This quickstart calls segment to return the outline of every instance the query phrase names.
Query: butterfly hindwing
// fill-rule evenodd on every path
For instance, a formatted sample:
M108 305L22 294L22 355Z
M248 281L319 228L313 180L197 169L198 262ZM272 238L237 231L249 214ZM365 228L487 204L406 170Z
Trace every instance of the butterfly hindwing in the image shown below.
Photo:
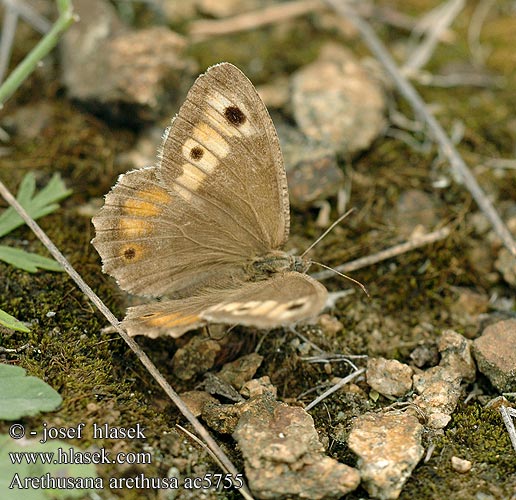
M201 234L195 227L196 214L192 213L176 195L164 188L156 172L156 166L130 172L121 176L113 190L106 196L104 208L92 219L97 232L93 244L102 257L104 271L115 277L122 288L136 294L155 296L180 292L187 294L189 289L194 289L212 279L222 279L226 273L237 275L245 258L241 250L233 240L230 228L217 225L213 222L206 225Z
M128 313L122 324L131 336L142 334L153 338L163 335L178 337L186 331L208 323L239 324L264 328L272 328L292 323L313 317L323 308L327 297L327 292L324 286L307 275L295 272L285 272L261 281L229 284L204 290L199 295L183 299L162 301L129 308Z
M277 274L265 280L246 283L228 297L220 299L218 303L205 309L200 315L204 319L217 323L242 324L267 329L289 324L316 316L324 306L327 298L327 290L322 284L307 275L292 271Z

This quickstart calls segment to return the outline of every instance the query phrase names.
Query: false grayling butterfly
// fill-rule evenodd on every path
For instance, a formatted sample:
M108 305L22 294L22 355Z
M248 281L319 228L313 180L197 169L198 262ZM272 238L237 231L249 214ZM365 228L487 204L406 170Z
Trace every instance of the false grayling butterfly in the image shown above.
M106 198L104 206L93 219L96 235L92 242L103 259L103 271L115 277L121 288L135 294L164 298L160 301L129 308L122 325L130 335L142 334L151 337L166 335L178 337L187 331L208 323L239 324L269 329L315 316L325 306L327 291L324 286L305 274L311 262L303 257L292 256L282 251L289 234L289 205L287 181L277 134L267 109L250 81L239 69L227 62L211 67L196 80L178 113L165 133L156 165L123 174Z

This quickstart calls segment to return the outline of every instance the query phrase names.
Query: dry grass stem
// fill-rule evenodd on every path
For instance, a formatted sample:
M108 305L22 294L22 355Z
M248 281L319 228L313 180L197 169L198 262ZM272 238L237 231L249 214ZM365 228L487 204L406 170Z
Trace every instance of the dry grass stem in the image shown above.
M369 24L358 16L345 4L337 0L325 0L337 12L351 21L361 34L364 41L375 56L383 66L404 98L408 101L416 115L426 123L430 134L437 144L442 154L450 162L450 167L470 192L480 209L485 214L493 228L511 254L516 258L516 242L507 227L498 214L495 208L478 183L472 173L440 124L430 112L426 104L411 84L401 73L394 60Z
M402 73L406 75L411 75L417 70L425 66L431 58L443 35L464 7L464 0L449 0L449 1L433 10L427 17L431 20L425 30L425 35L421 43L414 49L401 69Z
M377 263L413 250L420 247L442 240L449 236L450 232L450 228L446 226L436 231L420 236L414 238L408 241L391 247L387 249L371 255L364 257L355 260L335 267L335 270L345 273L354 271ZM326 279L334 275L333 271L324 271L311 275L316 279L321 280Z
M343 378L336 384L326 391L305 407L305 409L307 412L319 403L332 394L337 391L342 387L350 382L365 372L365 368L362 368L353 372L349 375Z
M323 2L319 0L299 0L290 2L283 3L266 7L260 10L249 12L225 19L219 20L203 20L195 21L190 24L189 33L195 41L201 41L211 37L231 34L254 29L271 24L276 24L320 10L327 8Z

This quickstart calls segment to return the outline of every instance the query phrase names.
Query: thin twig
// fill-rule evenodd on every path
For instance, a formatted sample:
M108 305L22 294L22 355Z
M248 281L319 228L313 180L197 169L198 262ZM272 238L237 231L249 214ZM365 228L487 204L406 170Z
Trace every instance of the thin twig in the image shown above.
M423 461L425 464L429 462L434 452L436 447L435 443L432 442L428 447L425 457Z
M357 259L335 267L334 269L345 273L354 271L377 263L413 250L420 247L442 240L449 236L450 232L450 228L446 226L436 231L412 239L408 241L391 247L387 249L371 255ZM310 275L319 281L335 275L330 271L323 271Z
M512 418L516 416L516 410L510 407L501 406L499 409L503 420L509 434L510 439L513 447L516 452L516 429Z
M3 81L9 64L15 34L18 21L18 14L14 9L7 5L4 14L2 26L2 31L0 35L0 83Z
M338 390L342 387L356 378L360 375L365 372L365 368L362 368L353 372L349 375L340 380L337 384L334 385L318 397L305 407L305 410L308 411L324 399Z
M350 20L359 31L371 51L383 65L400 92L411 105L416 115L427 123L430 133L436 142L442 153L449 161L452 168L468 189L479 207L484 213L503 243L512 255L516 257L516 243L507 227L501 219L493 205L481 188L457 150L437 120L429 111L425 103L415 89L400 72L394 60L369 24L358 16L345 3L338 0L325 0L329 5L333 7L336 12Z
M435 87L448 88L460 86L467 86L483 88L487 87L490 88L494 87L499 88L503 88L506 83L506 79L502 76L495 76L479 72L475 73L471 72L460 73L456 73L445 75L434 74L425 70L420 70L416 72L412 72L410 76L412 81L422 85Z
M496 0L481 0L476 6L471 16L470 22L467 35L468 43L472 57L476 64L480 66L484 64L486 56L486 51L480 42L480 35L487 16L492 7L496 5Z
M177 427L190 438L193 440L207 452L218 464L221 469L224 469L223 465L220 462L218 458L206 444L195 435L189 431L185 428L178 424L176 424L176 428ZM248 500L252 500L252 498L248 495L247 491L243 490L241 495Z
M516 169L516 159L496 158L486 159L484 165L489 168L502 169Z
M443 33L447 30L464 6L464 0L451 0L446 3L438 6L433 13L436 20L431 23L424 39L418 46L409 56L401 70L405 74L409 75L413 72L425 66L430 59L441 39Z
M294 18L324 10L327 8L322 0L294 0L292 1L266 7L262 9L237 15L223 19L193 21L189 27L189 33L195 41L201 41L214 36L226 35L258 28L268 25L287 21ZM417 25L416 20L412 17L385 6L357 2L355 6L360 15L377 20L384 24L408 31L413 30Z
M294 1L272 5L263 9L245 13L230 18L219 20L201 20L192 22L189 27L189 33L197 42L213 36L230 34L254 29L271 24L277 24L319 10L327 9L322 0L296 0Z
M18 213L34 233L42 242L52 255L56 259L81 290L93 303L106 318L135 354L151 375L161 387L210 448L224 466L226 471L235 477L237 470L208 432L197 419L159 371L150 359L133 338L122 329L118 320L97 295L86 283L37 223L33 220L0 180L0 193L4 198ZM251 499L251 494L245 484L240 491L243 495L245 491Z
M42 16L28 3L22 0L2 0L7 9L12 9L26 22L42 35L46 34L51 29L52 25L46 18Z
M358 370L358 367L347 356L343 355L334 355L323 352L320 356L305 357L301 357L301 360L309 363L316 364L328 364L334 362L343 362L347 364L354 370ZM362 357L357 359L362 359Z
M0 346L0 354L17 354L28 348L30 346L30 342L29 342L17 348L6 348L2 346Z

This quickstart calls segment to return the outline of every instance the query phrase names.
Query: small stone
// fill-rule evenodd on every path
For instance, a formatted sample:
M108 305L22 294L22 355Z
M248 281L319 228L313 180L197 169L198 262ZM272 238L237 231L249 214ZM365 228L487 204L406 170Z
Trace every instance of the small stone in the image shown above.
M477 211L472 213L468 217L468 225L474 228L475 232L480 236L483 236L490 231L491 227L489 220L483 212Z
M388 396L392 396L399 397L404 395L412 389L412 380L413 370L408 366L396 360L389 360L382 358L368 358L367 365L366 377L368 385L379 393Z
M451 457L451 462L452 468L456 471L460 473L466 473L470 471L472 467L472 465L471 461L454 456Z
M159 6L162 10L163 16L167 23L172 25L184 23L184 22L197 16L197 8L198 0L181 0L180 2L172 1L159 2Z
M476 377L476 367L471 352L472 342L453 330L444 330L439 340L438 347L441 357L440 366L456 372L464 381L473 382Z
M474 247L470 248L466 251L466 256L468 261L471 266L482 278L492 284L496 283L501 280L499 275L494 268L494 254L492 246L484 240L479 242Z
M265 393L272 394L275 400L277 396L277 389L271 382L269 376L263 376L263 377L256 379L251 380L245 383L241 388L240 393L245 397L250 399L261 395Z
M379 414L367 413L356 419L349 435L348 444L354 453L358 455L358 466L362 479L362 483L370 496L383 500L394 499L398 498L402 488L423 455L424 449L421 442L423 427L415 416L407 414Z
M425 366L434 366L439 362L438 356L438 352L437 347L433 344L424 344L418 346L411 352L409 356L412 360L415 366L419 368L423 368Z
M321 328L326 336L333 337L339 332L343 330L344 326L342 322L341 322L335 317L331 315L327 314L321 314L318 319L318 323Z
M216 18L225 18L262 8L267 4L271 4L271 0L197 0L196 2L198 10L205 15Z
M471 341L452 330L445 330L439 340L438 348L441 355L441 360L439 366L434 366L421 373L414 375L413 380L414 388L419 395L414 399L414 404L424 411L428 419L427 426L434 429L442 429L449 423L451 415L455 409L463 391L461 384L462 380L470 382L475 380L476 372L475 364L471 355Z
M54 112L53 105L45 101L30 104L23 106L17 107L12 113L2 118L1 124L8 132L13 133L25 140L34 140L41 136L46 127L50 126Z
M422 190L411 189L401 193L398 199L395 213L396 215L396 226L401 236L406 237L410 237L419 226L426 230L430 230L435 226L438 221L434 199Z
M208 372L204 374L205 379L203 383L203 386L207 392L213 395L221 396L231 401L238 402L243 401L242 397L236 389L228 382L213 373Z
M499 253L496 261L495 262L495 268L501 273L504 280L511 286L516 287L516 259L506 248L502 248Z
M488 311L489 303L489 297L485 294L476 292L467 288L455 287L454 290L458 296L455 302L451 305L450 310L461 323L470 323L476 326L478 322L478 316Z
M279 76L281 77L274 78L269 82L257 86L258 93L265 104L268 110L275 109L282 109L286 107L290 98L290 91L288 78L284 76Z
M350 51L339 45L331 44L324 48L316 61L303 67L292 75L292 106L296 122L303 133L316 141L328 144L337 152L351 154L367 148L385 128L385 97L378 80L374 79L354 57Z
M277 128L284 159L289 189L289 194L292 206L302 208L312 205L317 201L324 200L331 196L336 196L344 184L344 174L338 165L335 152L331 147L304 136L298 129L276 120Z
M202 414L202 410L205 403L210 402L215 403L219 402L213 397L205 391L189 391L180 394L180 396L183 401L194 415L198 417Z
M110 116L111 120L136 123L144 121L155 121L167 108L166 104L176 104L187 84L191 83L184 75L196 70L194 63L182 56L187 43L184 38L162 26L148 28L137 31L129 31L117 17L115 9L109 2L101 0L74 0L74 9L82 21L73 25L64 35L61 42L63 80L71 97L81 101L93 110Z
M248 402L232 436L237 440L245 461L245 469L249 486L256 497L280 499L291 498L300 498L316 500L340 498L356 488L361 480L356 470L324 455L323 448L316 431L312 417L300 407L291 407L283 403L277 402L269 395L266 394Z
M230 384L239 391L245 383L252 379L263 360L262 356L256 353L252 353L244 356L236 360L225 364L218 374L218 377Z
M438 366L429 369L422 373L414 375L414 388L419 394L414 400L414 404L424 411L430 420L431 415L435 413L450 415L455 409L462 393L461 386L461 377L454 371ZM431 421L432 425L440 425L446 421L439 416ZM431 427L434 428L443 428L441 427Z
M493 408L499 411L500 407L504 406L507 407L511 407L511 403L509 402L505 396L498 396L494 398L489 400L485 406L487 408Z
M516 320L510 319L511 320L500 321L485 328L481 336L473 341L473 353L478 366L479 371L486 375L494 386L501 392L516 392Z
M202 417L208 426L217 432L228 434L232 433L236 427L241 415L246 409L247 402L232 404L224 404L207 402L202 409Z
M218 354L221 350L221 345L216 341L199 335L194 337L184 346L178 349L175 354L172 361L172 369L175 375L182 380L189 380L198 374L204 373L210 370L214 365Z
M438 412L434 412L429 415L425 423L428 428L433 429L444 429L448 425L451 420L451 415L444 413Z

